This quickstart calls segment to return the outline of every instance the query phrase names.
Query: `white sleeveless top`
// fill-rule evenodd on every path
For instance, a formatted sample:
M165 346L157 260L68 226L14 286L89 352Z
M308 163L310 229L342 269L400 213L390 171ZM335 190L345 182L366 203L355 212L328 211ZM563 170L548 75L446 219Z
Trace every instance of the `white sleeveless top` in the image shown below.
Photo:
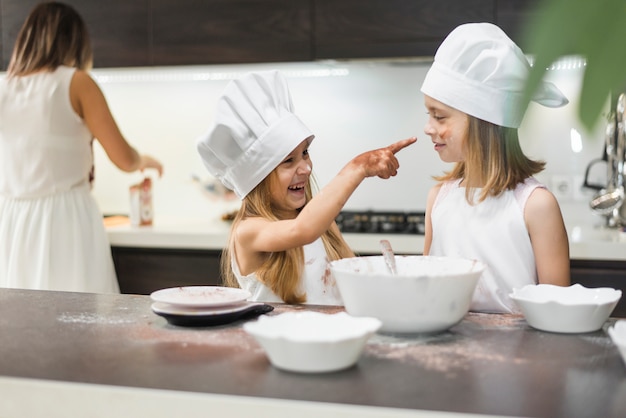
M306 292L306 304L327 305L334 305L343 306L343 302L341 298L333 276L330 271L328 264L328 259L321 237L315 241L303 247L304 251L304 268L302 276L300 280L300 291ZM236 257L232 256L231 265L236 278L241 288L249 291L252 295L249 300L253 301L283 303L284 301L269 288L258 279L254 272L246 276L242 276L239 269L236 261Z
M93 136L81 118L76 114L70 102L69 89L75 69L62 66L53 71L0 80L0 287L104 293L120 293L101 213L90 189L90 179L93 165L92 144Z
M432 241L429 255L459 257L481 260L487 266L479 281L470 307L471 311L501 313L520 312L509 296L513 288L537 283L537 275L534 254L524 219L524 208L531 193L538 187L546 188L532 177L519 184L514 191L509 190L496 197L489 197L484 201L472 206L465 199L465 188L459 186L460 180L447 182L442 185L434 203L431 216L432 226ZM476 195L481 191L477 188Z

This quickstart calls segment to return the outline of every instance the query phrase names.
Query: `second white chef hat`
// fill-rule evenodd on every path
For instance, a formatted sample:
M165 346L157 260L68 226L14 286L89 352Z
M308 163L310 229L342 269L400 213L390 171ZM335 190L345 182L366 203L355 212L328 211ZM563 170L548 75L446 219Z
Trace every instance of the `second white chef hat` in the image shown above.
M488 23L471 23L457 26L446 38L437 50L432 67L427 73L421 89L423 93L447 105L470 115L500 126L518 128L521 123L528 104L524 102L524 90L530 67L528 61L521 50L498 26ZM554 84L543 81L540 85L532 100L548 107L559 107L568 103L567 99Z
M198 140L197 149L207 169L227 187L235 192L241 200L252 190L290 153L305 139L313 140L314 135L294 113L292 102L286 79L279 71L250 72L239 79L229 82L218 102L214 125L207 134Z

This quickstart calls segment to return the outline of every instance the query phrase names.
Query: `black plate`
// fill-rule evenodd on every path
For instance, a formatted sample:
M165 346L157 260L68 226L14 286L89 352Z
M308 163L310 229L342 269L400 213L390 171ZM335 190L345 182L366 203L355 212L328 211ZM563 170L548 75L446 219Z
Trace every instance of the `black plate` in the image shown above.
M200 315L190 315L167 313L153 310L154 313L165 318L169 324L178 326L191 327L203 327L223 325L231 323L241 319L249 319L273 311L274 307L267 304L253 304L246 308L238 311L220 314Z

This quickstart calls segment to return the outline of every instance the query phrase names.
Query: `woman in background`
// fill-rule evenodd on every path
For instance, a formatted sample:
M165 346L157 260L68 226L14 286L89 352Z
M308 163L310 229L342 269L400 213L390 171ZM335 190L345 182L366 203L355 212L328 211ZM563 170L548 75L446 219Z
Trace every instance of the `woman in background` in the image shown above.
M365 178L375 176L386 178L396 175L399 164L394 154L415 142L415 138L403 140L384 148L366 152L354 158L314 197L312 187L312 163L308 150L314 135L293 112L291 98L285 78L277 70L249 74L228 84L218 102L216 121L209 133L198 141L198 150L207 169L242 200L241 208L233 221L228 245L222 257L222 274L226 284L248 290L252 294L251 301L343 305L334 280L328 268L328 261L355 256L341 235L335 219L350 196Z
M92 67L92 51L86 26L80 15L70 6L55 2L38 4L28 16L18 35L5 79L0 82L0 287L91 292L120 292L101 213L90 191L93 178L93 138L97 139L112 162L123 171L130 172L151 168L163 173L160 162L149 156L139 154L124 138L114 120L101 90L87 72Z
M451 171L434 179L441 182L431 189L427 200L424 254L478 259L487 265L474 294L470 310L486 312L510 312L518 310L509 295L513 288L529 284L542 283L566 286L570 284L569 253L568 239L558 202L552 194L532 176L543 170L545 162L530 159L523 154L518 137L518 129L528 104L523 102L525 81L530 67L522 51L497 26L487 23L473 23L459 26L449 34L437 51L434 62L421 88L429 118L424 130L429 135L440 158L445 162L456 163ZM567 100L553 84L544 82L532 100L546 106L557 107L567 104Z

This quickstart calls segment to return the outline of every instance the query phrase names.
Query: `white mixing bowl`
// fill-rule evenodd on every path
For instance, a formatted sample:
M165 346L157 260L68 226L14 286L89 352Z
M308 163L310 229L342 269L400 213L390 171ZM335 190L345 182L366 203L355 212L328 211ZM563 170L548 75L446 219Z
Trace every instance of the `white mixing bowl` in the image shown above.
M261 316L257 321L245 323L243 327L245 331L253 336L264 349L271 363L277 368L289 371L313 373L328 372L345 369L355 364L363 351L366 341L378 330L381 325L380 321L374 318L355 318L343 312L330 314L308 311L289 312L273 316Z
M381 332L392 333L428 333L444 331L456 324L468 313L474 290L485 265L479 261L455 258L427 256L395 256L398 275L391 275L382 256L367 256L342 259L330 263L330 268L336 281L347 312L352 315L379 318L382 322Z
M522 311L529 325L540 330L561 333L583 333L596 331L601 328L612 312L623 294L620 290L609 288L587 288L579 284L575 284L567 287L544 284L537 285L527 285L518 289L514 289L510 296L515 301Z

